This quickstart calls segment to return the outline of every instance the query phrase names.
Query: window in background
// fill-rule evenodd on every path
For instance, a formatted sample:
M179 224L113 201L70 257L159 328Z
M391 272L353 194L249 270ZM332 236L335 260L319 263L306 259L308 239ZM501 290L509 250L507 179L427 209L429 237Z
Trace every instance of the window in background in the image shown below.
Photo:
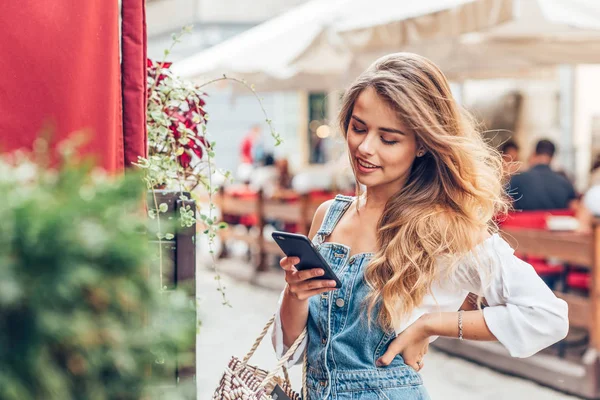
M308 104L308 118L309 122L308 127L309 153L309 163L315 163L322 164L326 162L326 142L331 135L331 130L327 122L327 117L328 113L327 106L327 94L324 92L309 93Z

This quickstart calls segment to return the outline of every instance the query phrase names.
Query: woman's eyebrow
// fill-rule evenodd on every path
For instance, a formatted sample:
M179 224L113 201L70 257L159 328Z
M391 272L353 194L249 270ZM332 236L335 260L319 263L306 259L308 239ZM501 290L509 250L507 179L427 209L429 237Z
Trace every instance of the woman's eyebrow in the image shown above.
M379 127L378 130L381 131L391 133L397 133L402 135L406 135L403 131L396 129L383 127ZM367 125L365 122L355 115L354 114L350 117L363 125Z

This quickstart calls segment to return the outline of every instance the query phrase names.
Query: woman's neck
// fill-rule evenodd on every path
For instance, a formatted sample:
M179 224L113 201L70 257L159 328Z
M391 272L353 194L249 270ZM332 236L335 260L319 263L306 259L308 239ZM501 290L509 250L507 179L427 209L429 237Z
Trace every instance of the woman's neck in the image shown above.
M387 202L391 196L389 194L376 191L377 190L368 190L360 197L359 204L359 208L368 212L377 212L381 213L384 209Z
M405 185L408 179L408 174L391 183L370 187L366 188L365 193L361 196L361 200L359 203L359 209L363 209L370 212L377 212L382 213L389 199Z

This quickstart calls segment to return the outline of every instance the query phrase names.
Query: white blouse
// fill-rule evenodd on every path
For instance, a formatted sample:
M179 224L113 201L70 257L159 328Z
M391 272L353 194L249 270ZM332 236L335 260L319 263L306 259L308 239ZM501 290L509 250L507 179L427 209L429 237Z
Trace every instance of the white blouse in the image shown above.
M474 257L478 265L484 265L490 268L472 268L473 262L466 262L459 264L456 276L452 283L438 282L432 286L432 294L427 295L421 305L413 310L409 318L405 318L395 329L398 335L425 313L456 312L470 291L485 298L489 307L483 308L483 315L488 328L513 357L528 357L564 338L569 330L567 303L556 297L550 289L539 277L532 266L516 257L513 250L508 243L495 233L470 252L469 257ZM278 358L282 357L288 349L283 343L283 335L280 314L280 308L283 297L283 291L279 300L278 309L272 331L272 341ZM288 363L291 365L297 363L302 357L307 341L306 337ZM436 340L433 336L430 341Z

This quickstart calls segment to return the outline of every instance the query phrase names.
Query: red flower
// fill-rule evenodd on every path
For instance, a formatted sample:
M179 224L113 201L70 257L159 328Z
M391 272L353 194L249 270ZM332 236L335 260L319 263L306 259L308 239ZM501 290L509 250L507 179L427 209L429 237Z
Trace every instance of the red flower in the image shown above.
M179 162L182 167L184 168L188 168L190 165L191 160L191 156L186 152L185 151L177 158L179 158Z
M189 148L200 158L202 158L203 154L203 147L208 147L206 141L204 137L199 137L201 138L192 139L188 144L188 148Z
M164 63L152 61L151 59L147 59L147 64L148 72L151 77L155 77L158 70L160 68L161 72L163 69L168 69L172 66L172 62L162 62ZM162 74L161 73L158 77L158 83L159 83L166 78L166 75Z
M206 113L203 108L206 103L205 102L201 97L198 97L198 101L197 105L193 99L189 99L187 100L190 110L194 110L195 111L203 117L204 117ZM203 95L207 95L204 92Z
M169 129L177 142L176 148L183 148L183 153L177 156L178 161L182 168L187 169L190 165L194 154L201 160L204 154L204 148L209 147L201 132L201 125L207 122L203 119L206 114L203 108L206 104L204 100L201 96L207 96L206 93L201 93L191 96L187 100L188 108L185 110L169 107L163 111L171 115L171 122ZM166 74L158 73L159 70L165 70L170 68L172 63L168 62L162 63L147 59L147 64L148 76L156 79L157 85L166 78ZM181 145L178 141L182 136L178 129L181 123L193 133L186 135L188 141L185 145ZM200 115L200 122L194 122L194 114Z

